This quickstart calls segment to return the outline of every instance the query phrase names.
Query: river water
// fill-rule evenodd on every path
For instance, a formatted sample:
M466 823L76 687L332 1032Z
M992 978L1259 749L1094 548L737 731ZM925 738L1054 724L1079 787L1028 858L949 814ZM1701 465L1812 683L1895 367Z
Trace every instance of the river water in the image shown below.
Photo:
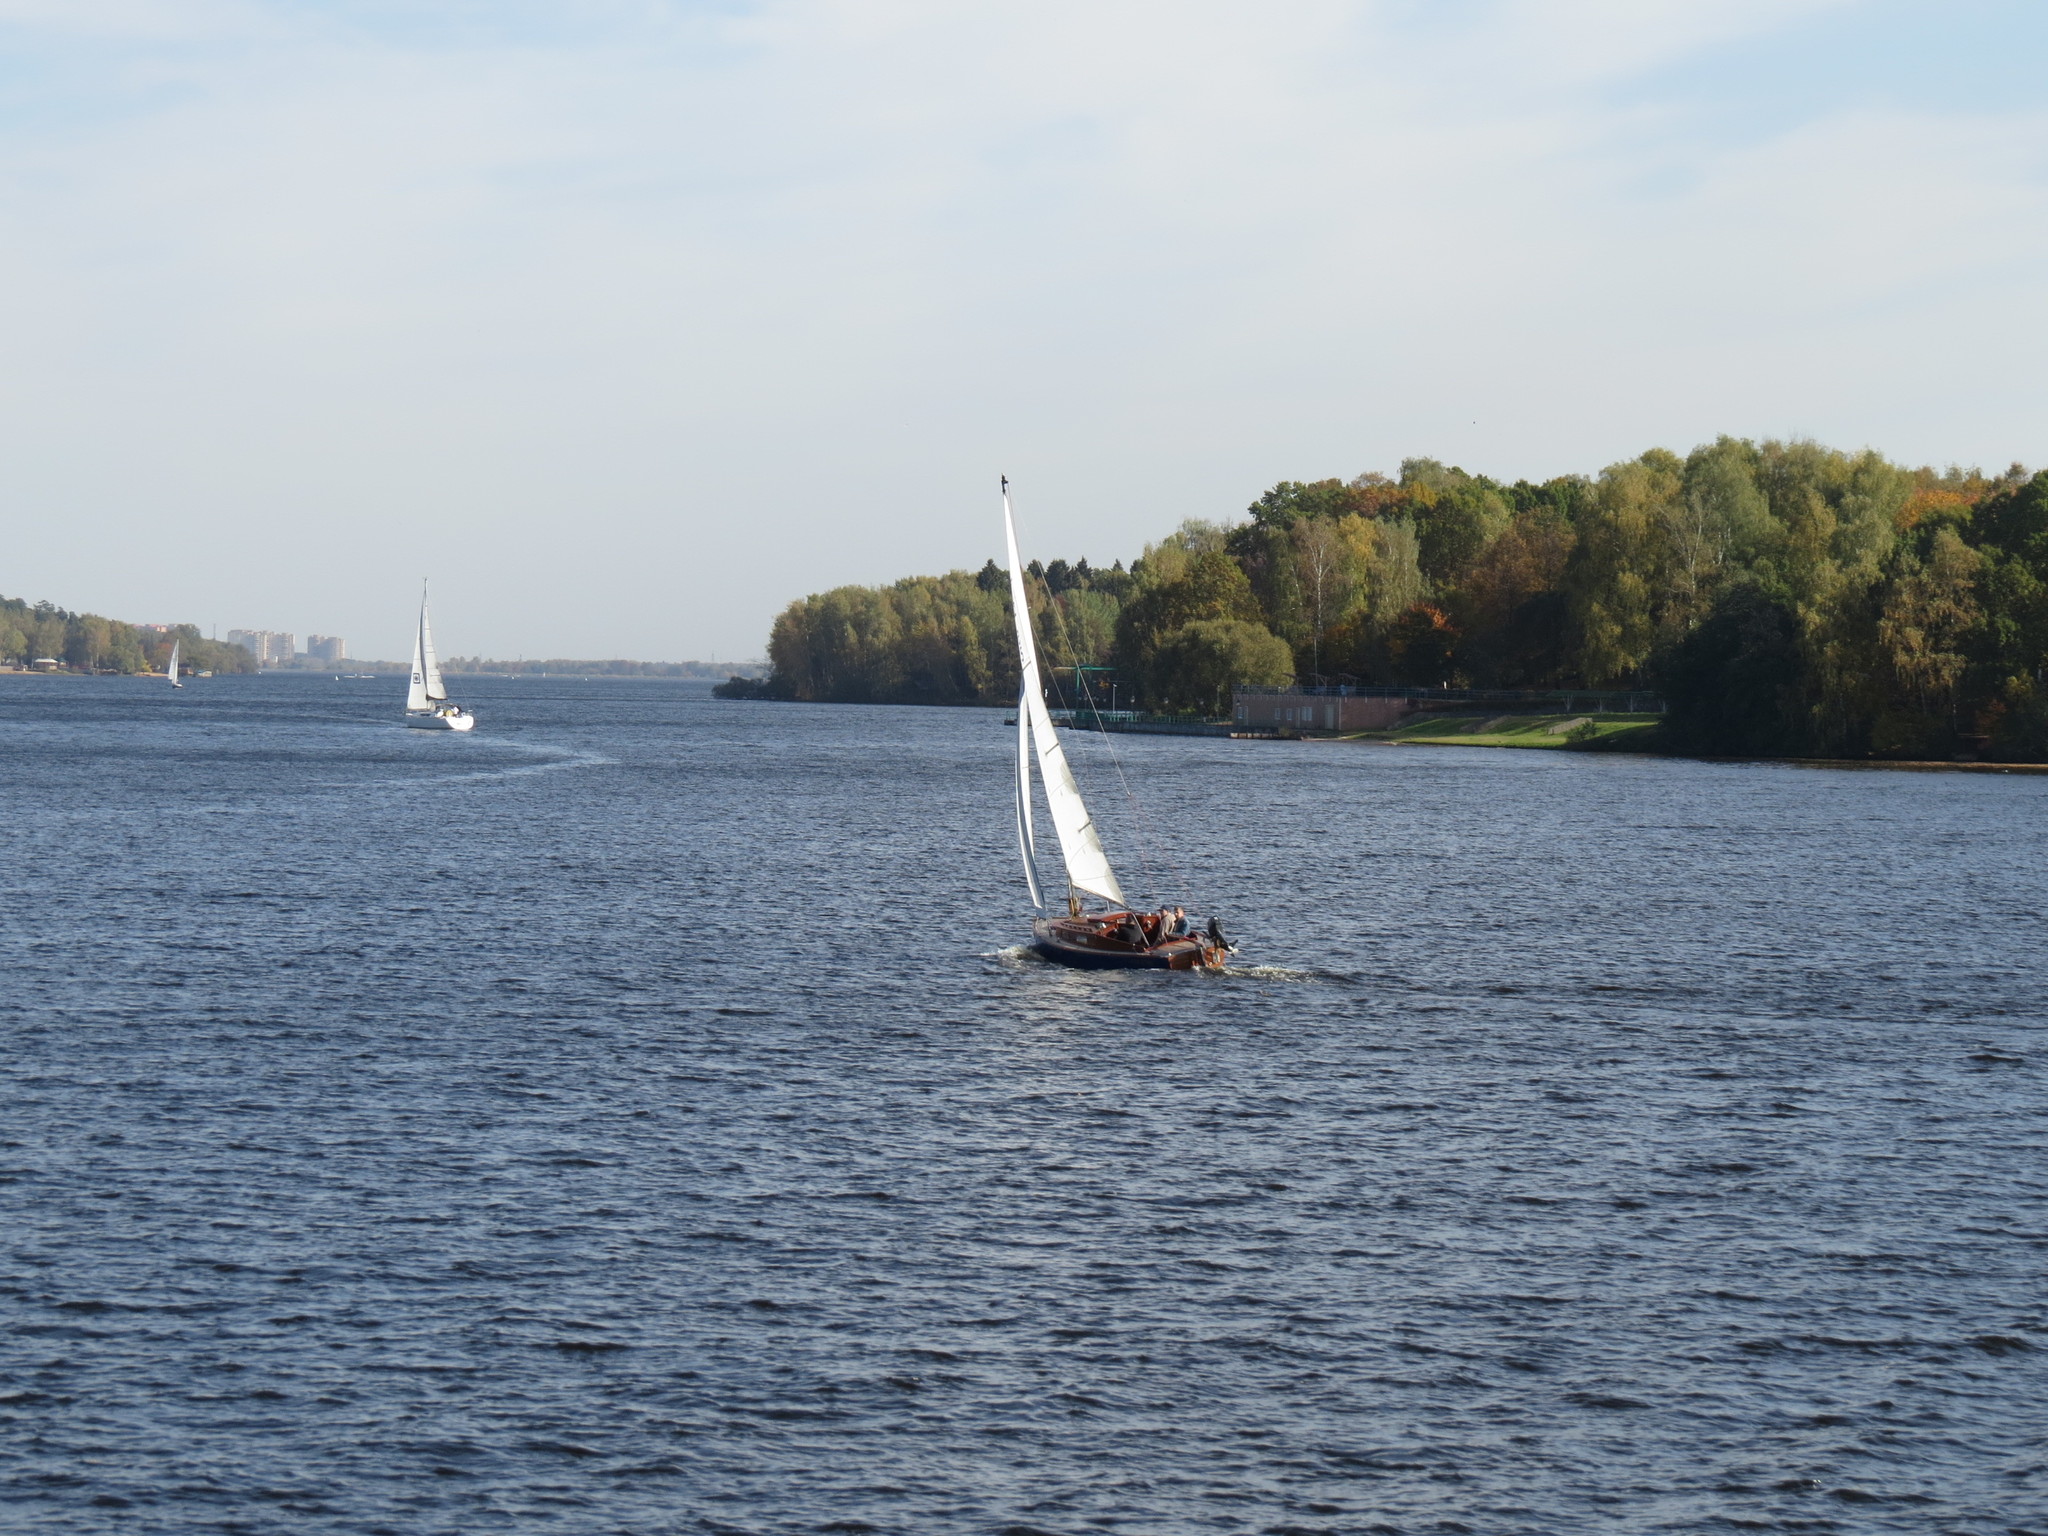
M715 703L693 684L524 680L468 684L484 725L470 738L402 730L395 683L292 677L192 682L1 678L0 1526L27 1532L1509 1532L2048 1531L2048 1177L2041 984L2048 778L1830 771L1508 751L1155 739L1074 739L1076 765L1132 892L1222 914L1241 951L1229 976L1070 973L1029 959L1009 816L1011 735L991 712Z

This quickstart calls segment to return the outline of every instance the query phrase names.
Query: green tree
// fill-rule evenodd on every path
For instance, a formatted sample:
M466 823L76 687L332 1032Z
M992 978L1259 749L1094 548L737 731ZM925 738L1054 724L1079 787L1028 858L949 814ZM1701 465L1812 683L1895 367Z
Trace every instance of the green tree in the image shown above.
M1934 525L1897 550L1879 599L1876 638L1885 672L1876 703L1870 747L1880 755L1917 757L1953 751L1961 726L1959 688L1968 660L1964 647L1983 619L1976 588L1985 563L1983 555L1966 545L1953 526Z
M133 626L117 622L109 622L107 643L100 660L101 669L126 674L133 674L147 670L140 633Z
M1440 606L1428 602L1415 604L1388 628L1388 647L1400 675L1412 685L1433 686L1462 681L1455 666L1462 636L1448 613Z
M78 615L67 626L62 657L70 666L83 670L93 670L99 667L111 641L111 629L108 621L97 615Z
M1161 636L1156 653L1157 698L1162 707L1191 709L1215 716L1229 712L1232 688L1238 684L1272 686L1285 684L1293 679L1293 655L1287 644L1260 624L1229 618L1191 621Z
M1414 516L1423 571L1433 583L1446 586L1456 582L1506 529L1513 515L1504 497L1493 487L1474 483L1454 486L1437 493L1426 505L1418 505Z
M1657 448L1598 474L1503 484L1426 457L1403 460L1399 475L1277 482L1235 527L1189 520L1124 569L1057 560L1033 568L1026 584L1042 651L1054 666L1114 664L1142 699L1217 702L1232 667L1278 675L1270 639L1292 650L1292 671L1391 684L1466 679L1489 687L1627 687L1663 677L1674 700L1670 739L1693 750L1814 753L1937 752L1987 741L1999 755L2048 755L2048 471L1904 468L1871 451L1844 453L1807 441L1751 441L1722 436L1681 456ZM991 562L980 571L816 594L786 609L772 636L776 691L812 698L1009 702L1016 683L1005 574ZM26 654L64 654L82 620L52 609L6 609ZM119 630L109 630L100 657L116 654Z
M1337 525L1349 543L1352 568L1349 607L1323 637L1321 662L1325 671L1382 684L1405 681L1389 641L1390 626L1422 600L1431 589L1420 568L1420 546L1412 523L1404 517L1353 518Z
M1579 643L1576 672L1590 686L1628 686L1638 681L1660 638L1656 598L1665 578L1666 533L1672 506L1682 491L1681 467L1671 454L1657 450L1603 471L1578 520L1572 562L1568 573L1572 619Z
M1452 613L1466 640L1457 664L1479 686L1506 687L1544 686L1563 680L1573 636L1562 590L1577 536L1567 516L1554 502L1532 499L1474 564L1451 596Z
M2037 572L2048 572L2048 470L2019 481L1999 486L1978 503L1969 523L1981 543L2005 555L2023 560Z
M1117 619L1115 653L1117 669L1150 699L1169 698L1175 689L1169 663L1162 663L1161 645L1167 636L1191 623L1226 619L1263 628L1260 610L1242 567L1219 548L1187 554L1173 565L1177 573L1171 579L1147 583L1121 611ZM1147 553L1147 575L1162 564Z
M34 659L50 658L64 660L67 648L69 615L47 603L38 603L33 611L33 622L30 628L30 648Z
M1264 493L1247 508L1255 526L1288 530L1305 520L1330 519L1355 514L1361 510L1359 490L1336 478L1313 482L1283 481Z
M1680 641L1664 667L1663 680L1670 708L1664 732L1675 749L1705 755L1777 755L1802 751L1806 747L1803 664L1798 618L1789 601L1752 580L1725 588L1706 621Z
M1708 587L1717 568L1735 566L1747 569L1775 559L1782 550L1782 532L1756 479L1762 455L1752 443L1723 436L1696 449L1686 459L1683 472L1683 506L1673 509L1675 553L1685 568L1688 586L1698 592Z

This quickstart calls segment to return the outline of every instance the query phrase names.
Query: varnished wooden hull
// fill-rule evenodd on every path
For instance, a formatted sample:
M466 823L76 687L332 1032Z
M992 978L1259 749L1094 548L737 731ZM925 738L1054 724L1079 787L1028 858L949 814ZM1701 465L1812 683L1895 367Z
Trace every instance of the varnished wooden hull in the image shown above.
M1152 969L1191 970L1222 967L1228 952L1214 948L1205 937L1190 935L1139 948L1119 939L1101 922L1085 918L1038 918L1033 921L1034 948L1040 955L1059 964L1086 969Z

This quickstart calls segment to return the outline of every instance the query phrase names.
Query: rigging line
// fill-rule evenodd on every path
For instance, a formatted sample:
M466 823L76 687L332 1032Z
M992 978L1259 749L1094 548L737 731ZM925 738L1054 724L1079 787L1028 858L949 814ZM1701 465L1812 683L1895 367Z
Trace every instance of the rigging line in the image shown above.
M1153 884L1153 875L1147 855L1146 827L1141 806L1134 796L1112 748L1111 755L1126 799L1131 805L1137 849L1142 877L1149 886ZM1085 673L1079 672L1078 656L1064 622L1056 596L1047 588L1048 605L1051 609L1062 640L1073 660L1077 676L1086 695ZM1067 711L1068 707L1054 670L1047 670L1046 677L1060 709ZM1097 725L1101 725L1100 715L1097 709Z
M1132 792L1123 766L1091 690L1057 598L1048 588L1048 594L1062 642L1070 655L1079 689L1095 718L1097 733L1108 752L1133 815L1134 829L1137 833L1141 870L1149 881L1152 877L1147 855L1147 845L1156 842L1172 871L1179 891L1188 891L1186 879L1169 844L1154 838L1150 818L1142 803Z
M1084 673L1079 670L1077 662L1076 673L1083 695L1088 701L1097 723L1097 731L1110 755L1138 823L1141 864L1146 843L1154 840L1149 815L1142 802L1132 795L1120 759ZM1177 891L1191 898L1194 893L1174 853L1170 840L1156 838L1157 844L1173 874Z

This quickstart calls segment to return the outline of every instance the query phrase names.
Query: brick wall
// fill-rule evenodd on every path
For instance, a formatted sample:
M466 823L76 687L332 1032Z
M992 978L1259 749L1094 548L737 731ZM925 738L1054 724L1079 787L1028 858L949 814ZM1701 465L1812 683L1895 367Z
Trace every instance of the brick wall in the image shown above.
M1344 696L1327 697L1296 693L1240 693L1234 698L1233 723L1258 728L1346 731L1389 729L1415 710L1414 701L1401 698Z

